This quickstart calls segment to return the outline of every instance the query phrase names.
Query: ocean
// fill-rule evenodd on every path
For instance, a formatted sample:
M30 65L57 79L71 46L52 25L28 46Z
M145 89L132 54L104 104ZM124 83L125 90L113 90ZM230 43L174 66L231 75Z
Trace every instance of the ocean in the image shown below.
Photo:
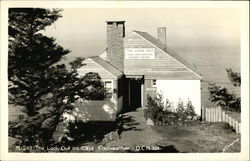
M240 72L241 67L240 62L240 49L234 48L227 48L223 47L219 48L204 47L196 48L177 48L177 47L173 49L179 55L192 65L201 73L202 77L202 81L201 85L202 89L201 94L201 104L207 107L215 106L215 104L211 103L209 99L208 83L215 83L220 86L228 88L229 91L234 93L239 96L240 96L240 88L238 87L234 87L230 81L227 76L226 68L230 68L234 71L236 72Z

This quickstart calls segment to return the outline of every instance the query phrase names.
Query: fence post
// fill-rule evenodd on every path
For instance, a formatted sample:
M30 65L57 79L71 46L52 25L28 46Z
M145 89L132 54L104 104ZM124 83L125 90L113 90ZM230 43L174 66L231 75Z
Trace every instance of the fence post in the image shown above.
M229 115L228 119L229 117L229 125L232 126L232 125L231 121L232 123L232 119Z
M210 123L212 121L211 117L212 119L211 110L211 106L209 109L209 119Z
M208 121L207 116L208 118L207 113L207 109L208 108L204 107L205 111L205 121Z
M206 108L207 118L206 122L207 120L209 123L210 119L210 112L209 114L210 109L208 108Z
M219 110L217 106L215 109L215 117L216 115L215 119L216 117L215 121L218 122L219 120L219 111L217 110Z
M213 107L211 107L211 120L213 123L214 119L213 108Z
M216 108L213 108L213 110L214 122L216 122Z
M236 133L239 133L238 125L238 121L236 121L235 124L235 129Z
M216 108L213 109L214 113L214 122L216 122Z
M222 113L222 122L226 122L225 112L223 110Z
M234 121L235 121L232 117L231 121L231 125L234 129Z
M222 111L220 106L218 106L219 118L218 117L219 120L217 121L222 122Z
M213 122L217 121L216 120L216 108L213 108Z
M215 117L214 122L217 122L217 108L218 107L214 108L214 119Z
M218 111L217 109L218 115L217 114L218 117L218 121L221 122L221 111L220 106L217 107Z
M213 121L213 117L212 113L213 111L211 110L213 110L210 106L209 111L210 119L211 123Z
M206 117L205 112L205 106L203 105L201 109L202 111L201 110L202 116L202 121L203 121L207 120L204 118Z

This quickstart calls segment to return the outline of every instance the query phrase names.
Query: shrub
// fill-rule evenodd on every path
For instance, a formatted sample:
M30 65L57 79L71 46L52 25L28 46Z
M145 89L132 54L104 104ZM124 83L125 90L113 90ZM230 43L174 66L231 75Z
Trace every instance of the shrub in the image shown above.
M146 104L147 109L144 110L144 116L146 119L150 118L155 124L159 124L159 123L164 121L166 119L164 119L169 111L168 111L164 108L163 97L161 94L158 94L158 95L154 97L148 96L147 97L147 106Z
M183 101L180 99L179 99L177 107L175 111L176 111L177 116L180 121L182 121L186 119L186 115Z
M189 100L188 100L185 111L184 112L187 116L191 116L191 120L195 115L196 117L196 114L194 110L194 106L193 106L191 101Z
M192 119L196 114L194 110L194 106L192 104L190 100L187 101L186 108L185 107L183 101L180 99L178 103L177 107L173 112L173 107L170 103L169 100L166 100L166 104L164 107L164 104L162 100L163 96L160 94L159 94L155 97L148 96L147 99L147 106L146 104L147 109L144 110L144 117L147 119L151 119L154 123L156 125L170 125L174 124L183 125L188 119Z

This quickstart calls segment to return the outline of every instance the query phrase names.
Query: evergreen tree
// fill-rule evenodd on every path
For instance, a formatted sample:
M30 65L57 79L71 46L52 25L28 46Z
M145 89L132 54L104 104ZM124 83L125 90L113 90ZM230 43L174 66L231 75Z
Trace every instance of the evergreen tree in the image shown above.
M226 70L228 74L228 77L233 84L234 86L239 87L240 87L241 83L241 77L240 73L236 72L233 72L231 68L227 69Z
M18 139L21 141L20 145L31 145L48 146L54 144L53 134L57 126L61 120L61 116L64 111L75 107L71 104L74 102L80 97L84 99L99 99L103 94L103 84L101 83L101 79L97 74L93 73L88 74L86 77L80 77L77 72L76 68L84 64L80 62L84 59L78 59L70 63L72 67L72 70L67 70L65 64L57 64L62 58L62 57L70 52L59 45L55 43L55 39L41 34L41 31L61 17L61 10L57 9L29 8L9 8L9 42L8 65L9 93L9 103L23 107L23 111L26 115L26 116L15 121L11 121L9 124L9 135Z
M214 102L218 105L226 109L227 110L229 109L241 112L241 98L236 96L234 93L230 93L227 88L219 86L214 83L210 84L209 85L208 90L209 88L210 97L209 99L213 102ZM240 87L241 83L241 79L240 74L241 73L233 72L231 68L226 70L228 74L228 77L235 87Z

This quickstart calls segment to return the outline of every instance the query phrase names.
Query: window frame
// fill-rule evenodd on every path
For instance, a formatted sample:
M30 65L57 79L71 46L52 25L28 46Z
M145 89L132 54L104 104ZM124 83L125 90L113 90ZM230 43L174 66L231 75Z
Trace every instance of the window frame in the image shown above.
M113 84L113 80L109 79L105 79L104 81L103 79L104 87L104 99L111 99L112 101L113 97L113 93L114 95L113 88L114 90ZM111 83L111 87L108 88L110 88L109 91L111 91L107 93L111 93L111 97L106 97L106 91L107 87L106 86L106 82L110 82Z
M157 80L156 79L152 79L151 82L152 87L157 87Z

